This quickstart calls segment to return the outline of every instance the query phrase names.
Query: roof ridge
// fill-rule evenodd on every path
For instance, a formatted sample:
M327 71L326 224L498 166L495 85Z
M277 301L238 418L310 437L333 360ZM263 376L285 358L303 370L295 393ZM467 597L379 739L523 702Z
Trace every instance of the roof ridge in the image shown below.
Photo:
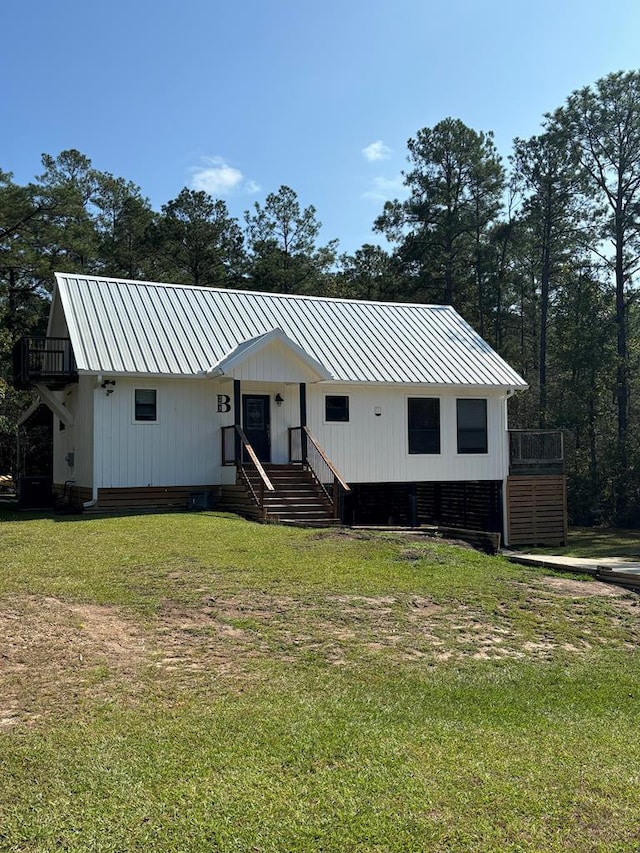
M444 310L455 311L452 305L444 304L371 300L342 297L305 294L288 294L277 292L263 291L235 288L231 288L152 281L137 279L129 279L112 276L58 272L54 272L56 279L60 278L130 285L140 285L160 288L236 294L241 295L266 296L272 298L290 300L320 301L336 303L383 306L390 307L410 307L433 310Z

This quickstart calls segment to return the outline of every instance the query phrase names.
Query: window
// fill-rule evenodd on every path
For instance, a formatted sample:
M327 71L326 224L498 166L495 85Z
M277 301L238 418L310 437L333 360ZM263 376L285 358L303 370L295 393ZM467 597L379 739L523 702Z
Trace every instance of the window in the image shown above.
M440 454L440 400L436 398L408 398L408 442L410 454Z
M487 399L457 399L457 445L458 453L463 454L488 453L487 427Z
M325 397L325 420L328 422L349 422L349 400L348 396L329 395Z
M157 392L153 389L135 389L135 422L153 422L157 421Z

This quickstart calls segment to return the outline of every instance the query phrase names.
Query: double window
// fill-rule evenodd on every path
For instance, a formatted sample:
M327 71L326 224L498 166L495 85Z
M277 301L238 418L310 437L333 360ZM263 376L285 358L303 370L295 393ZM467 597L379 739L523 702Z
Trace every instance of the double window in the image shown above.
M410 454L439 454L441 449L440 432L440 400L436 398L408 398L408 445Z
M487 399L457 399L457 450L459 454L486 454L488 450L487 423Z
M436 398L417 397L408 399L408 454L439 454L441 450L441 430L440 399ZM457 424L456 428L457 440L457 453L462 454L484 454L488 452L487 399L457 399L456 404Z

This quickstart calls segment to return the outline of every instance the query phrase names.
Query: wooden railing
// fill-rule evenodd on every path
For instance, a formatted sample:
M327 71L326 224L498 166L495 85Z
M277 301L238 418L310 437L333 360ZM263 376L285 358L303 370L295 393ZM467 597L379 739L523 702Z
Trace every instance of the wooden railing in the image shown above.
M64 384L77 380L76 366L70 340L65 338L41 337L27 336L18 340L13 349L13 362L14 384L16 388L26 388L37 382L44 384Z
M350 488L328 457L309 428L305 426L289 428L289 460L291 464L299 463L309 470L331 504L333 517L337 519L341 517L342 502L345 494L350 492Z
M254 450L241 427L237 425L222 427L222 466L236 465L238 476L242 479L254 502L260 509L263 517L265 513L265 491L276 491L267 475ZM249 475L250 471L257 473L257 484Z
M559 430L509 430L510 469L528 470L537 468L558 470L564 466L564 449L563 432Z

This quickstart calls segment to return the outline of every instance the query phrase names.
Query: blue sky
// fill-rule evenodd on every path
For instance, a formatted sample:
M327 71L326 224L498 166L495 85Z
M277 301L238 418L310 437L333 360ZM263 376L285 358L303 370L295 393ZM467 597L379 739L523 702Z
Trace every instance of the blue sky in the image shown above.
M537 133L544 113L560 106L571 92L611 72L640 68L640 3L636 0L440 0L436 2L413 0L237 0L225 3L214 0L108 0L23 0L3 5L3 47L0 57L2 104L0 167L24 183L40 172L40 155L77 147L97 168L136 182L157 210L185 186L208 189L216 197L224 198L235 217L284 183L296 190L302 205L314 204L323 227L322 241L339 238L341 251L353 251L363 243L379 241L370 229L385 200L399 195L408 137L450 115L478 130L493 130L499 150L507 157L513 137Z

